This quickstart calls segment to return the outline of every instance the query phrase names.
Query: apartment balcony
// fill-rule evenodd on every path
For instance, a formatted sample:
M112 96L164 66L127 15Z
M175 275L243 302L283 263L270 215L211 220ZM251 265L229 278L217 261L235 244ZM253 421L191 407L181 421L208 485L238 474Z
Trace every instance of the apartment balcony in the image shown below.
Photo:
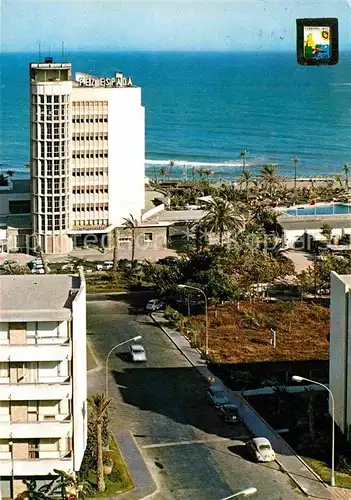
M40 458L36 459L16 459L12 461L11 454L0 454L0 470L2 476L11 476L12 474L15 476L44 476L54 472L54 469L63 470L67 472L73 472L73 458L72 453L67 454L63 454L59 452L40 452ZM3 455L7 455L8 458L2 458Z
M8 340L6 341L2 340L0 346L0 362L5 362L12 361L10 362L43 361L61 361L65 359L72 359L72 346L70 340L66 338L64 339L56 338L45 340L43 339L39 342L35 342L35 339L28 339L26 344L10 344Z
M5 439L12 437L12 439L22 439L26 438L30 439L39 438L58 438L66 436L72 436L72 422L68 415L66 420L60 420L50 421L44 420L40 421L10 422L0 422L0 436Z
M0 400L46 400L59 400L67 398L72 399L72 383L68 377L56 377L49 381L41 382L10 384L8 379L4 378L0 379Z

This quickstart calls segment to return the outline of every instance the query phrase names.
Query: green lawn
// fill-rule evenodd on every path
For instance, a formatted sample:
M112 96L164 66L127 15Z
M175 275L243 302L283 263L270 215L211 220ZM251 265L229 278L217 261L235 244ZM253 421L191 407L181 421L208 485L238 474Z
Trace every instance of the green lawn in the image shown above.
M131 490L134 486L133 482L115 440L111 437L110 447L111 451L109 454L110 458L113 460L114 464L111 474L105 476L105 484L106 488L104 492L98 493L96 490L91 498L104 498L109 497ZM89 476L89 481L93 486L96 485L96 475L92 470Z
M326 483L330 483L331 474L331 470L328 465L324 462L314 459L302 456L302 458ZM336 486L343 488L351 488L351 476L343 473L335 472L335 480Z

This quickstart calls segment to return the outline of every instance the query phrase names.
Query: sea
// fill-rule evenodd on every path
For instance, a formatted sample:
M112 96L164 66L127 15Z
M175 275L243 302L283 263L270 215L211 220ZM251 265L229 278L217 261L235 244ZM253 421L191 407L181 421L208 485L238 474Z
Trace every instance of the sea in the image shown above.
M162 177L187 179L198 178L205 169L212 181L235 182L242 170L242 151L246 151L246 164L255 176L265 163L276 163L279 175L288 176L293 174L293 157L298 158L297 173L300 177L330 176L342 173L344 164L351 163L351 52L341 52L338 65L309 67L298 65L294 52L243 52L239 53L193 52L79 52L60 54L6 53L1 54L1 115L0 160L2 168L14 170L17 177L28 177L28 170L25 166L29 159L29 63L40 61L49 54L56 61L72 62L72 71L86 72L98 77L110 77L118 70L133 78L133 83L142 88L142 101L146 111L146 176L161 178L160 170L165 167L168 173Z

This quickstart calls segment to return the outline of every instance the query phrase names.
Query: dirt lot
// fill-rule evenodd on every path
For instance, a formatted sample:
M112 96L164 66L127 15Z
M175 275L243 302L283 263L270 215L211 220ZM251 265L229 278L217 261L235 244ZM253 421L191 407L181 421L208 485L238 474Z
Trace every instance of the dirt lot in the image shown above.
M212 360L218 363L244 363L286 360L327 360L329 356L329 345L328 341L329 327L329 309L312 303L283 301L281 302L261 302L251 303L241 301L239 311L235 305L226 305L209 309L209 349ZM205 316L190 317L186 322L184 329L189 337L199 345L204 346ZM271 346L271 328L276 331L276 347Z

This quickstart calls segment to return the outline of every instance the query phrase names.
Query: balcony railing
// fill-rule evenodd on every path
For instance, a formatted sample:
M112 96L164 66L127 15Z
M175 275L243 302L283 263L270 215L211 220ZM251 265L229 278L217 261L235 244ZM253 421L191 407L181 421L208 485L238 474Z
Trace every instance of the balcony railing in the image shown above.
M13 438L13 439L54 438L60 438L66 436L72 435L72 420L68 418L67 420L56 420L48 421L44 420L34 421L10 422L0 422L0 434L3 438L8 439Z
M6 400L10 399L15 400L28 400L29 396L33 400L47 400L71 398L72 396L72 384L69 377L61 377L51 381L28 382L22 383L9 383L9 379L0 378L0 400Z
M18 346L22 347L29 346L43 347L48 346L53 346L62 347L71 345L71 339L66 337L27 337L25 342L16 344L10 342L10 338L4 339L0 339L0 346L9 346L14 347Z

